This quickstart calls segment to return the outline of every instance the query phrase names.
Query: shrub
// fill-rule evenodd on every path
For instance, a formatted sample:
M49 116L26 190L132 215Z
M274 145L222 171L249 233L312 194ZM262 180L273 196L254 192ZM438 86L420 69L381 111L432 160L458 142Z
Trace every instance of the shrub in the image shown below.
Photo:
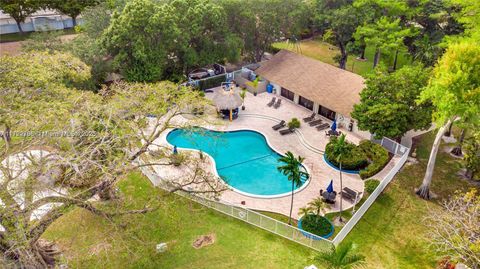
M186 155L180 152L176 154L172 154L168 157L170 158L170 162L175 166L179 166L186 161L187 157Z
M368 178L376 174L382 170L390 160L389 156L388 151L381 146L372 142L373 141L364 140L358 145L366 155L369 160L369 165L364 169L360 171L360 177L363 179Z
M329 234L330 233L332 229L332 225L326 218L322 216L318 216L313 214L310 214L303 217L301 227L302 225L302 230L309 232L313 234L321 236L325 236Z
M292 118L288 124L288 127L291 128L299 128L301 124L299 120L296 118Z
M347 146L350 152L350 157L345 159L342 163L342 169L349 170L360 170L368 165L368 161L366 156L364 152L357 146L351 143L347 142ZM337 138L336 137L332 137L329 143L326 145L325 154L326 159L335 166L339 168L339 162L337 161L337 157L333 152L334 144Z
M380 181L376 179L370 179L365 181L365 189L368 194L374 193L372 192L377 188L380 183Z

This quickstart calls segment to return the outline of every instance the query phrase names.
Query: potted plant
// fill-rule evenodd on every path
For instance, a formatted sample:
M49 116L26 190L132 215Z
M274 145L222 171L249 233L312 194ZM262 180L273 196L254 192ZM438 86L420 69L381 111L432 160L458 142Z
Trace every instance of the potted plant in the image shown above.
M291 122L288 122L288 128L290 129L294 129L299 128L301 123L300 122L297 118L293 118L289 121Z
M243 102L242 103L242 110L245 110L245 100L244 102L246 95L247 92L246 89L242 89L239 95L240 95L240 98L241 96Z
M259 80L260 80L260 76L257 76L253 82L252 82L254 89L254 96L257 96L257 92Z

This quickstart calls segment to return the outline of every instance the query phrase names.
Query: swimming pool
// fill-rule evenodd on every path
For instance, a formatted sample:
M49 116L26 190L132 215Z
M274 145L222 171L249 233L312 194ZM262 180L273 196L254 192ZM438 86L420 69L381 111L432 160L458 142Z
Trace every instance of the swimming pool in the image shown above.
M286 176L279 172L277 168L280 164L278 160L281 156L269 146L265 138L261 133L250 130L245 130L225 132L214 131L201 128L194 128L192 129L174 129L167 136L167 142L180 148L194 149L199 150L208 154L214 159L217 172L222 179L236 191L246 195L265 198L272 197L276 197L290 194L291 190L291 183ZM295 190L298 190L306 186L307 180L304 179L302 185Z

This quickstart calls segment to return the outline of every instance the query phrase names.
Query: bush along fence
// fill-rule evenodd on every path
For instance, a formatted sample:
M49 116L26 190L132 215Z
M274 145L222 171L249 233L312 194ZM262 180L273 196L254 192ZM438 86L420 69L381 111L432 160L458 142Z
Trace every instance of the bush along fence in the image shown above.
M387 138L383 138L382 140L375 140L372 142L378 143L390 152L401 158L383 179L381 179L380 183L377 187L355 213L349 221L345 225L332 241L336 245L340 244L343 240L350 232L374 202L403 166L407 160L408 156L409 156L410 148L404 146L392 140Z
M406 162L410 149L397 143L397 142L385 138L374 142L386 148L390 152L401 158L383 179L381 179L380 183L367 199L340 231L333 240L323 238L269 217L245 207L237 206L224 201L218 201L181 191L175 192L176 194L232 217L243 221L260 228L315 250L322 251L329 249L334 245L338 245L348 234L354 227L369 208ZM140 171L159 187L167 191L171 191L172 187L168 182L157 175L153 168L149 166L142 166ZM138 160L139 164L143 164L143 160Z

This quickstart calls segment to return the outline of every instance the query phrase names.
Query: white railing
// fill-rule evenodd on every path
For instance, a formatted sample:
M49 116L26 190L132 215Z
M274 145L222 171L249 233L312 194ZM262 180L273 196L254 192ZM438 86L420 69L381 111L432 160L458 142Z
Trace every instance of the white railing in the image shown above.
M338 245L343 240L354 227L371 206L386 187L390 183L394 177L404 165L409 155L410 148L404 146L397 143L392 140L388 139L387 145L389 146L391 142L397 144L386 149L390 151L390 149L396 154L401 155L400 160L396 164L383 179L378 186L374 191L358 209L352 217L341 230L336 236L333 240L334 245ZM380 144L385 147L383 143L385 138L383 138ZM404 154L400 154L401 151Z
M305 231L301 230L294 226L291 226L285 223L269 217L255 211L242 207L230 204L224 201L218 201L202 197L178 190L175 194L176 194L191 200L227 215L243 221L300 244L318 251L326 250L333 246L332 240L325 239ZM156 174L151 167L144 166L141 167L142 173L148 177L153 182L157 182L159 187L167 191L171 191L171 186ZM140 159L139 163L144 163Z

